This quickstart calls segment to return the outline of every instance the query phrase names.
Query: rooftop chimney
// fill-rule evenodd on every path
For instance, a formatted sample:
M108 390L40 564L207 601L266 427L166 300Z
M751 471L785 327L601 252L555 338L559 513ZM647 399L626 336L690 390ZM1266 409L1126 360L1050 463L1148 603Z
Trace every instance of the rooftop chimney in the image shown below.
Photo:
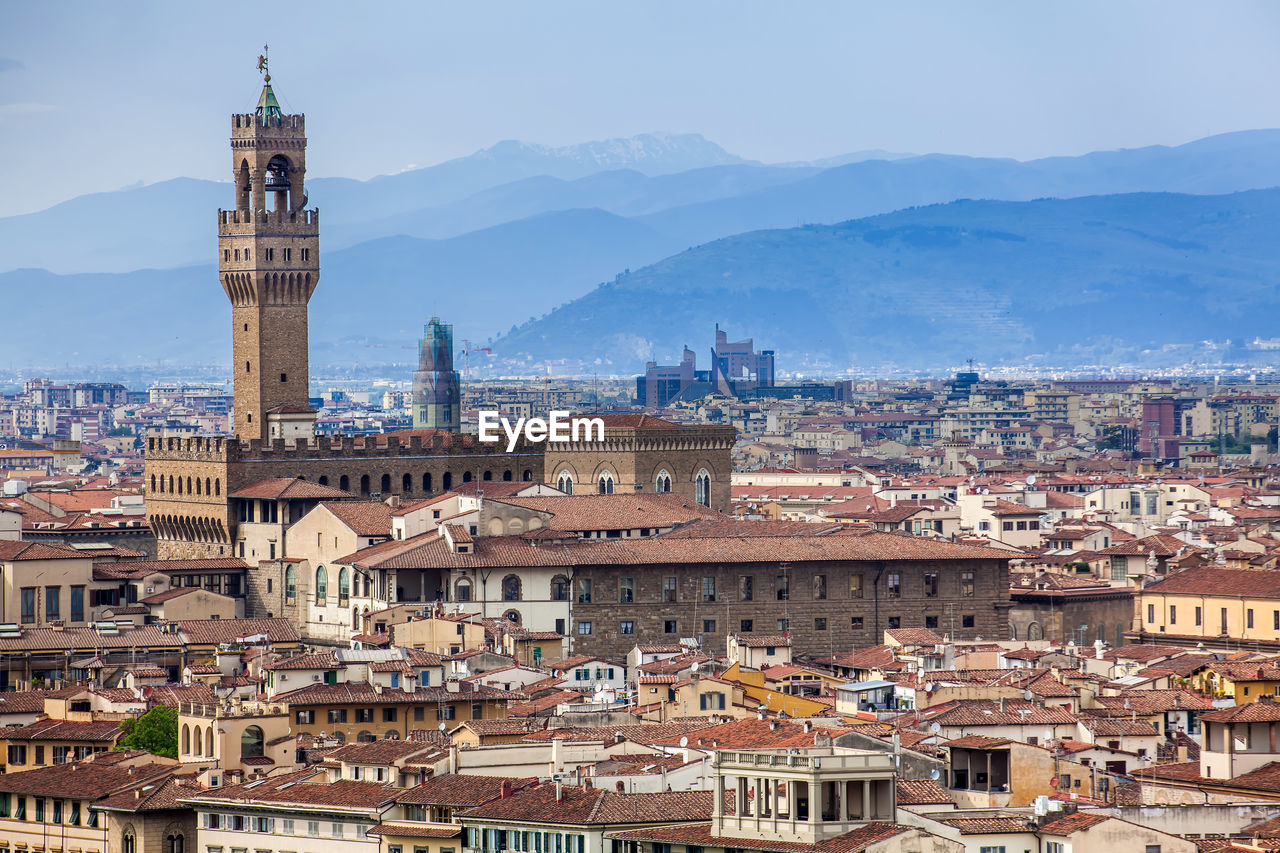
M555 781L555 799L557 803L562 801L563 797L563 787L561 781Z

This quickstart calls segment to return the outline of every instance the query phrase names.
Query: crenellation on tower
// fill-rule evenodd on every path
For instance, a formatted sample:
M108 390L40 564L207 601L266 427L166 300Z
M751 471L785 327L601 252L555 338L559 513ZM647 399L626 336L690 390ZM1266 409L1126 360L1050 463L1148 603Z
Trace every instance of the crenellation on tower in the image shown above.
M305 115L283 115L269 81L264 86L256 113L238 114L232 117L231 145L236 207L218 213L219 271L223 288L232 306L235 434L242 439L294 438L314 432L314 414L309 408L308 303L319 280L319 211L305 209Z

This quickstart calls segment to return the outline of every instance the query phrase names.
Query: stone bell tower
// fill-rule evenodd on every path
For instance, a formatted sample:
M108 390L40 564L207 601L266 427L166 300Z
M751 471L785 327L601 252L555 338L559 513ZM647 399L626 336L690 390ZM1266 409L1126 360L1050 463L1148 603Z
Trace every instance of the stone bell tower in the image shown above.
M255 112L233 115L231 143L235 189L235 210L219 210L219 271L224 289L233 307L234 432L240 439L288 438L313 435L315 413L308 406L308 302L319 279L318 210L307 210L304 186L306 142L304 114L284 115L265 73L264 86ZM264 56L258 66L266 72Z

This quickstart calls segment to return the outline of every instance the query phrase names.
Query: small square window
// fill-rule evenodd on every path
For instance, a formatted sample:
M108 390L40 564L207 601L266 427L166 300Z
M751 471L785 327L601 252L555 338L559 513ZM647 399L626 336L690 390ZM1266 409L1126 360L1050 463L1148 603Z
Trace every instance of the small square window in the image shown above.
M861 616L851 616L851 628L854 630L862 630L864 626L864 618Z
M753 632L753 620L749 619L740 620L740 632L745 633Z
M664 633L669 634L673 634L677 633L677 620L664 620Z
M971 628L975 627L975 616L972 614L962 615L962 628Z
M887 627L890 629L897 629L901 627L901 616L889 616L887 619Z
M823 617L815 617L814 622L814 631L826 631L828 628L827 618Z

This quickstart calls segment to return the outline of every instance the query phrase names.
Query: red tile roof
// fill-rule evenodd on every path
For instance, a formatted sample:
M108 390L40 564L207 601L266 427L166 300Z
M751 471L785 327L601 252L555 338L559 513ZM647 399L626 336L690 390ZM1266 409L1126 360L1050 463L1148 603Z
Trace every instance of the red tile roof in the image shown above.
M774 853L860 853L868 848L906 832L921 831L910 827L883 823L868 823L849 832L814 844L796 841L711 836L711 823L689 823L609 833L609 838L621 840L640 841L703 847L736 849Z
M491 821L565 824L579 826L617 825L705 820L712 815L712 791L692 791L649 793L626 793L574 786L543 785L522 790L505 799L482 805L468 811L465 818Z
M897 780L897 804L904 805L942 804L951 802L950 796L935 780Z
M327 781L327 774L310 769L299 772L270 777L238 785L206 790L189 799L203 805L233 802L249 802L283 806L300 805L373 810L392 802L399 790L388 784L349 780Z
M325 501L320 505L351 529L357 536L374 537L391 537L391 509L386 503L379 501L349 501Z
M427 804L463 808L475 807L500 798L503 784L509 785L509 794L522 790L536 783L537 779L500 776L472 775L444 775L431 778L414 788L407 789L396 798L399 803Z
M266 634L269 643L292 644L300 642L300 637L296 629L288 619L281 617L269 618L218 619L202 620L180 620L176 623L186 643L199 645L233 643L248 637Z
M355 498L354 494L297 478L269 478L251 483L229 494L228 497L276 500L283 499L310 499L319 500Z
M1208 712L1199 716L1200 721L1231 723L1273 722L1280 721L1280 704L1273 701L1259 701Z

